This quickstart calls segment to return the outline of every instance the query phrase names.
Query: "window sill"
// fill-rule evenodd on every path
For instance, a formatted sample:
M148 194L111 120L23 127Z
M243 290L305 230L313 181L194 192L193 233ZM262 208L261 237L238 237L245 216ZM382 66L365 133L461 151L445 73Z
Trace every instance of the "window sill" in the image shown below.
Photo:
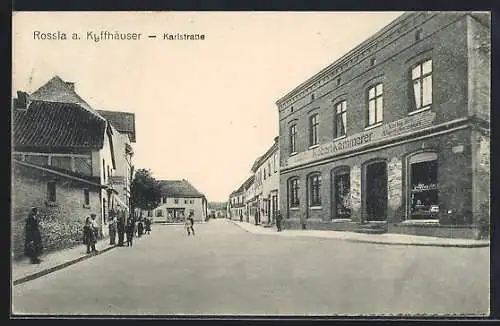
M293 211L297 211L301 208L297 207L290 207L289 210Z
M322 206L310 206L309 209L314 210L321 210L322 208Z
M56 202L48 201L45 201L45 205L51 207L57 207L60 205Z
M336 138L332 139L335 141L337 141L343 139L347 137L346 135L341 135L343 136L340 136Z
M415 226L428 225L434 225L438 226L440 224L439 219L438 219L412 220L410 219L408 220L400 222L399 225L411 225Z
M352 222L352 219L348 218L340 218L336 219L332 219L331 222L336 223L348 222Z
M82 208L83 206L83 208L90 209L90 205L84 204L83 204Z
M412 111L408 113L409 116L420 113L421 112L426 111L431 109L431 106L429 106L416 110Z
M289 156L293 156L298 154L298 152L293 152L289 154Z
M309 145L308 150L314 149L320 146L318 145L320 144L315 144L310 146Z
M365 130L370 130L378 127L382 125L383 123L381 122L380 122L376 123L376 124L365 127L366 128L363 130L367 131Z

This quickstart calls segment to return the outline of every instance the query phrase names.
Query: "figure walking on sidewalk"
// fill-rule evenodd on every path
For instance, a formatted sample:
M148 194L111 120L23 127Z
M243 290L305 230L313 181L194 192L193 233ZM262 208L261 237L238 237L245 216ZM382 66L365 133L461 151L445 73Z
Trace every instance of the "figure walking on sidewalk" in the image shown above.
M117 219L115 215L115 213L113 213L113 215L110 220L108 225L109 231L110 245L115 245L116 236L117 228Z
M84 243L87 247L87 254L92 253L97 253L97 251L95 247L96 241L95 231L94 231L90 217L86 217L85 224L83 230L83 241Z
M42 243L41 234L39 228L38 212L38 208L34 207L31 210L31 211L26 220L25 229L25 254L29 257L32 264L37 264L42 261L38 258L42 251Z
M152 223L151 218L146 218L145 223L145 233L149 235L151 231L151 225Z
M117 222L118 242L118 246L122 247L124 245L125 227L126 229L125 220L125 214L123 211L119 213L118 221Z
M277 226L277 232L281 232L282 228L281 226L282 218L281 214L279 210L277 210L275 214L276 228Z
M127 246L128 247L132 247L133 243L133 239L135 228L135 224L132 218L129 218L127 222L126 230Z

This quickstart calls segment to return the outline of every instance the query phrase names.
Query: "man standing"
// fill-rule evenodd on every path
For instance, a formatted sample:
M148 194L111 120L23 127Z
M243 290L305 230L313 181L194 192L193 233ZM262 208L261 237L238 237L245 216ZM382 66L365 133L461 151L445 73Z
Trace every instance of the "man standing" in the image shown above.
M116 234L117 230L117 221L116 214L114 211L113 214L110 219L108 226L109 229L110 245L115 245Z
M122 210L119 214L117 223L118 241L118 246L124 246L125 226L125 214Z
M279 210L277 210L275 214L275 218L276 222L277 230L279 233L281 230L281 224L282 218L281 214Z
M31 211L26 220L25 229L25 254L29 257L32 264L38 264L42 261L38 257L42 251L42 243L41 234L39 229L39 225L38 208L34 207L31 210Z
M96 241L96 243L98 238L99 240L99 226L96 220L96 214L91 214L91 222L92 228L94 232ZM99 251L97 250L93 251L96 253Z

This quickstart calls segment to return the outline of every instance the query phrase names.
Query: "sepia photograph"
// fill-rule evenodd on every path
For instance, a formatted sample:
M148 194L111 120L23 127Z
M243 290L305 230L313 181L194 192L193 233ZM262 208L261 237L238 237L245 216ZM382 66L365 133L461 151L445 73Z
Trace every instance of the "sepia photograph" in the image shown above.
M491 12L471 11L184 11L46 12L13 11L12 16L11 163L11 317L34 318L38 316L241 317L486 317L490 316L490 178Z

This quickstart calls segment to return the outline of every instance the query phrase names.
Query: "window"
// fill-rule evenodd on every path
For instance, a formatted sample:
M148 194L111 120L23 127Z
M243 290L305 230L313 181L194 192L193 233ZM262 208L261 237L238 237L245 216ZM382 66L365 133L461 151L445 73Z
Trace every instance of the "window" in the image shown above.
M58 156L54 156L52 157L51 158L51 163L50 165L55 167L67 170L72 170L72 166L71 157L64 157Z
M84 189L84 205L90 205L90 196L89 189Z
M295 112L294 111L294 107L292 105L290 108L291 113Z
M162 217L163 215L163 211L160 209L156 211L156 217Z
M321 206L321 198L320 194L321 182L321 175L319 174L314 174L309 177L309 195L310 207L319 206Z
M375 58L371 58L370 61L370 66L374 66L376 62L376 59Z
M266 180L267 172L266 174L266 169L264 166L263 171L263 179Z
M346 108L346 101L341 101L335 105L335 138L338 138L346 135L346 119L347 115Z
M13 159L15 160L22 161L23 159L23 155L21 154L16 154L18 153L14 154L13 155Z
M368 89L368 124L366 125L370 126L378 123L383 121L383 87L382 82Z
M311 101L312 103L315 99L315 95L313 92L311 95Z
M310 146L312 146L318 144L318 129L319 121L318 114L315 114L310 117L310 138L309 136L310 142Z
M184 200L184 204L188 204L188 200Z
M289 203L290 207L298 207L299 205L299 180L298 178L294 178L289 181L289 191L288 189L289 195Z
M437 172L438 166L436 153L419 153L409 158L410 196L410 202L409 213L411 219L435 219L439 218L439 205L438 196L439 188L437 176Z
M341 77L337 78L337 82L336 80L337 86L339 86L341 82L341 78L339 78Z
M105 170L106 166L105 164L105 160L103 158L102 163L103 178L104 184L106 181L106 174Z
M278 156L276 153L274 156L274 171L276 174L277 170L277 164L279 164Z
M290 153L295 153L296 151L296 139L297 131L295 123L294 125L290 126L289 130L290 142Z
M25 155L25 162L30 163L37 165L48 165L48 156L44 155Z
M47 185L47 200L50 202L55 202L56 200L56 182L48 182Z
M179 203L179 199L174 199L174 203L177 204Z
M420 29L416 31L415 34L415 40L417 41L421 40L422 36L422 30Z
M162 196L162 203L165 204L166 202L166 196Z
M271 176L271 162L269 159L268 164L268 176Z
M413 67L411 73L414 97L414 104L410 110L418 110L427 108L431 106L432 102L432 60L428 60Z
M190 200L190 204L194 204L194 200Z

